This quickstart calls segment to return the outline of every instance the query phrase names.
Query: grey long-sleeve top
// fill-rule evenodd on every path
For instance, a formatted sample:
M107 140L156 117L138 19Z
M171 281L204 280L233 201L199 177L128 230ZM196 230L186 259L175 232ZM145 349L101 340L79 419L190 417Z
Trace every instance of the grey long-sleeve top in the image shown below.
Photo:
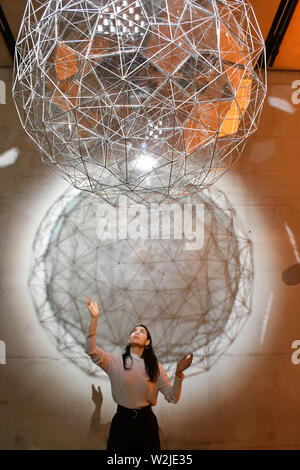
M182 381L184 377L180 378L175 375L173 386L169 381L165 370L159 362L159 375L156 382L149 382L149 378L145 369L144 359L135 354L131 354L132 360L128 356L126 366L131 369L125 370L123 366L123 360L121 355L106 352L96 345L96 334L87 338L85 351L97 365L99 365L108 375L110 380L113 400L117 403L128 408L141 408L150 404L155 405L157 401L157 396L159 391L162 393L167 401L174 404L178 402L180 397L181 391Z

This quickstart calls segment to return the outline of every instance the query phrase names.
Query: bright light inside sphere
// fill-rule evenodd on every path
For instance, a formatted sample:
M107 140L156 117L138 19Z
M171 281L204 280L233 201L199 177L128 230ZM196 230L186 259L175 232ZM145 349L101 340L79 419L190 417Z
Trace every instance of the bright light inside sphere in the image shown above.
M154 158L146 154L142 154L137 158L136 162L136 166L135 167L140 170L146 171L150 171L156 166L156 162Z

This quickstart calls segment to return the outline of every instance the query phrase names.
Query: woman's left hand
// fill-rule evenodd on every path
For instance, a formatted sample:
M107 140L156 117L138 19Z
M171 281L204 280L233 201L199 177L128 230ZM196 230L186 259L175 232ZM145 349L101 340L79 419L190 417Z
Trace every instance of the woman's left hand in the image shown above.
M187 357L187 355L185 355L179 360L177 364L176 373L178 373L182 372L189 367L190 367L193 359L193 354L192 352L189 356L191 357Z

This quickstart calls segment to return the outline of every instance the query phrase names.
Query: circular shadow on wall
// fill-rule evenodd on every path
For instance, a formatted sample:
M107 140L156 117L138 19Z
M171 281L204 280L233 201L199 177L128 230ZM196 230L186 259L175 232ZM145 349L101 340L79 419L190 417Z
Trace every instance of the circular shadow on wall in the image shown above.
M59 350L88 374L103 375L102 370L91 361L84 351L90 316L86 303L87 295L98 302L100 310L97 344L107 351L121 354L124 350L132 327L140 323L146 324L151 332L154 346L158 359L169 372L183 354L194 353L193 365L186 376L208 370L234 341L251 312L253 280L252 246L226 196L217 189L208 189L176 203L159 205L151 208L121 200L118 207L113 207L95 197L71 187L59 197L49 209L38 228L33 245L32 266L29 281L30 288L39 320L47 330Z

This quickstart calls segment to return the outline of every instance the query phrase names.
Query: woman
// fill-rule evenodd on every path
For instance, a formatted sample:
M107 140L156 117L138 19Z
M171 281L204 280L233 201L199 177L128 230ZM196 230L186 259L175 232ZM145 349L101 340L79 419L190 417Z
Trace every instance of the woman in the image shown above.
M160 443L157 419L152 410L152 405L156 404L159 390L168 402L177 403L180 397L182 381L184 377L183 371L192 365L193 353L188 359L186 355L178 361L173 387L169 381L162 365L158 362L152 347L152 341L150 333L145 325L138 325L131 331L128 344L122 357L112 353L107 353L96 345L96 331L99 312L97 302L92 302L88 295L88 306L91 316L89 331L85 350L92 360L106 372L110 378L113 399L118 404L117 411L112 420L107 445L107 450L124 450L129 449L160 450Z

